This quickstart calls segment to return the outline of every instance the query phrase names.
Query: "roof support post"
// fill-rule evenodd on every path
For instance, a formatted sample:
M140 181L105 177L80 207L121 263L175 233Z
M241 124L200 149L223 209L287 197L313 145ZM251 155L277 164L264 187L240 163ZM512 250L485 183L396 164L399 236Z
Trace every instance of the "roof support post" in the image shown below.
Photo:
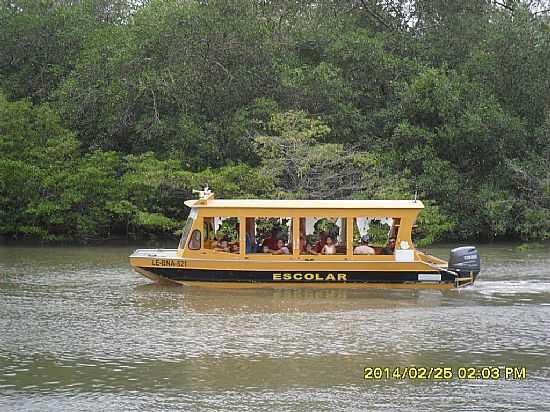
M346 220L346 253L347 257L352 257L353 253L353 221L354 217L347 217Z
M297 258L300 254L300 218L298 217L292 217L292 223L291 227L292 231L292 255Z
M241 258L244 258L246 251L246 219L243 215L239 215L238 217L239 225L239 254Z

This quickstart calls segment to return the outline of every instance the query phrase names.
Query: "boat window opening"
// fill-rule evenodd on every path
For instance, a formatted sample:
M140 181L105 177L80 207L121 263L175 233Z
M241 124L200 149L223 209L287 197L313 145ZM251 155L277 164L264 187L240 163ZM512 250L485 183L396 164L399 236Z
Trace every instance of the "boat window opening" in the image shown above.
M239 232L239 217L204 217L204 231L205 235L204 248L213 250L217 252L234 253L240 253Z
M260 253L273 254L292 254L292 218L288 217L248 217L246 220L246 230L245 234L246 244L246 254Z
M305 255L346 255L347 251L346 230L346 218L336 217L300 217L300 254Z
M204 217L203 220L204 245L205 250L206 249L210 249L213 241L214 238L215 240L214 222L212 217Z
M354 255L392 255L395 247L395 242L400 220L399 218L383 217L357 217L353 219L353 251Z
M190 250L199 250L201 247L201 231L197 229L195 229L192 233L189 241L188 246Z
M180 240L178 248L183 249L185 245L193 224L197 216L197 210L194 208L192 208L189 214L185 224L182 230L182 234Z

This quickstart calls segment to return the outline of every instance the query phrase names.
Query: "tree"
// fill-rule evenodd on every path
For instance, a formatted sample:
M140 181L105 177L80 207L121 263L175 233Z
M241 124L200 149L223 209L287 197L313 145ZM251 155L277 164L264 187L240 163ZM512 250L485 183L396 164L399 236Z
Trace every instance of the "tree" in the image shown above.
M11 99L29 97L36 103L51 100L51 96L57 87L75 67L78 58L85 46L87 36L103 24L96 17L97 10L90 6L96 5L100 2L76 2L49 0L34 1L30 0L15 0L0 2L0 85Z

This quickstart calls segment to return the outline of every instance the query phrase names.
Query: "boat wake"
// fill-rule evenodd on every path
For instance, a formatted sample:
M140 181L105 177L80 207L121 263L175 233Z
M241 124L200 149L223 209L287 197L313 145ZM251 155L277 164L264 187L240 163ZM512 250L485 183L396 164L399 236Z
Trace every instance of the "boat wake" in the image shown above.
M550 305L550 282L545 281L527 280L493 281L483 281L481 280L476 282L475 287L469 289L487 297L510 297L520 295L537 295L541 297L548 294L547 304Z

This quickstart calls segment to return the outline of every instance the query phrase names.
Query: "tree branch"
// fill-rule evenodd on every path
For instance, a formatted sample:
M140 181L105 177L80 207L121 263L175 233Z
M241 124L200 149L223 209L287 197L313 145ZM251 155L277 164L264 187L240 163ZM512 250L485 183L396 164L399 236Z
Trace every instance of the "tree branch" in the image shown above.
M375 12L371 10L370 9L365 2L365 0L361 0L361 2L365 11L375 18L375 19L389 29L394 30L394 28L390 25L380 16Z

